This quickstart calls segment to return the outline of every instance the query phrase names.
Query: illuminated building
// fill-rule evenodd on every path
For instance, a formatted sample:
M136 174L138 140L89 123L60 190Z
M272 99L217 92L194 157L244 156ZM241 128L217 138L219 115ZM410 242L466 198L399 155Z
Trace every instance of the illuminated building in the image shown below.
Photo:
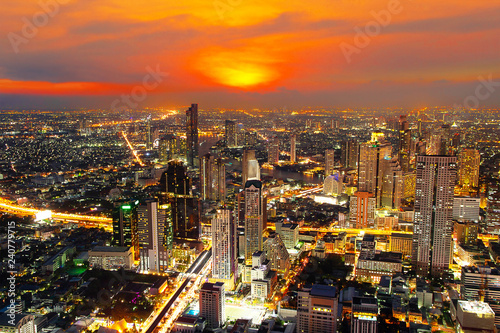
M275 230L280 236L286 248L290 250L295 248L297 246L299 239L299 224L289 223L275 222Z
M268 144L268 163L271 164L278 164L279 160L280 151L279 150L279 139L278 137L274 137L272 138L271 138Z
M333 149L327 149L325 152L325 176L328 176L333 174L334 173L335 163L334 157L335 153L335 150Z
M469 221L456 221L454 224L454 232L457 238L457 243L467 245L472 245L476 243L478 235L479 225L477 222Z
M186 170L181 161L170 161L167 170L163 173L160 179L160 188L159 199L160 205L171 204L172 216L173 234L174 238L187 239L198 239L199 235L198 199L191 194L191 180L186 174Z
M147 131L146 136L146 149L149 150L152 148L152 144L151 127L151 115L152 114L148 115L146 122Z
M169 204L161 205L155 200L149 200L138 206L138 226L140 253L140 270L144 272L159 273L164 272L168 269L171 253L173 241L172 218L171 206Z
M335 287L315 284L310 288L305 288L299 291L298 290L297 303L297 333L303 333L330 332L337 332L338 298Z
M131 269L134 263L133 252L131 247L112 246L113 247L103 246L96 246L91 250L89 250L89 255L88 259L89 263L89 267L98 269L111 270L116 270L121 268L126 269Z
M245 256L246 264L251 266L252 256L255 251L262 251L263 214L262 199L262 181L255 179L250 179L246 182L244 191L245 193Z
M249 132L246 132L245 135L245 145L249 147L254 147L257 143L257 139L258 137L257 132L253 131Z
M357 169L358 165L359 145L358 141L350 140L348 141L343 141L342 143L341 156L341 162L340 162L343 167L348 168Z
M180 159L186 156L182 156L180 148L181 143L180 142L180 138L174 135L169 134L161 137L159 141L159 147L158 145L159 153L159 158L160 162L165 163L173 159Z
M493 181L488 184L486 208L486 228L488 232L498 233L500 230L500 185L497 181Z
M456 312L456 333L471 333L476 332L493 333L497 331L495 325L495 313L488 303L476 301L470 301L458 300Z
M478 188L479 184L479 178L480 156L479 151L475 149L463 149L458 156L458 183L461 188L469 190L473 190L474 188Z
M244 185L249 178L250 173L250 177L256 179L260 179L260 168L257 160L255 156L255 150L244 150L243 152L242 165L242 184Z
M296 135L294 134L295 135L291 135L290 142L290 162L292 163L296 163Z
M451 252L451 245L453 202L454 189L456 174L456 158L444 156L418 156L416 168L416 189L414 211L414 232L412 262L418 276L426 277L429 273L433 276L442 276L449 268Z
M198 167L198 152L199 148L198 139L198 104L191 104L191 106L186 112L186 126L187 148L187 160L188 166L193 167Z
M226 180L225 165L221 158L215 158L213 155L207 154L200 159L200 176L201 198L204 200L223 201L226 197Z
M411 141L411 131L409 128L409 124L405 116L401 115L399 122L399 142L398 147L399 163L401 167L403 172L408 172L410 169L410 163Z
M393 252L398 252L403 254L403 256L408 256L412 254L412 241L413 237L411 234L393 233L391 234L390 243L390 251Z
M392 145L386 141L382 133L373 132L371 142L360 143L358 170L358 191L363 192L369 192L373 193L376 200L376 206L380 205L383 177L383 160L391 160Z
M270 268L276 271L283 276L287 276L288 272L290 268L290 257L286 247L279 234L274 234L270 235L264 242L263 245L263 249L270 261Z
M35 316L31 314L10 314L9 311L4 311L0 316L0 332L5 333L37 333L37 326L35 323Z
M344 175L338 172L334 173L336 174L331 174L325 178L323 192L328 195L337 196L341 195L343 192L343 181Z
M350 218L350 225L360 229L367 228L373 228L375 220L375 210L376 202L374 197L372 193L366 192L359 192L359 191L355 193L355 195L350 197L350 210L349 214Z
M236 263L237 257L236 226L233 220L232 211L227 209L218 209L216 215L212 220L212 276L214 279L229 280L233 279L236 280Z
M269 298L271 296L277 281L277 275L275 270L271 270L271 262L266 257L266 253L262 251L257 251L252 254L251 277L251 292L252 298L256 298L262 300Z
M381 276L392 276L393 274L402 272L402 253L396 252L382 252L378 253L374 253L372 257L362 256L360 253L356 268L356 277L362 279L370 280L379 283Z
M226 120L225 123L225 139L227 147L232 148L237 146L237 139L236 124L235 122L230 120Z
M352 300L352 310L351 333L366 333L364 332L377 333L378 331L377 321L378 311L378 303L376 298L372 297L359 297L355 296Z
M480 198L462 197L454 197L453 202L453 219L460 221L474 221L478 222L479 220L480 202Z
M403 172L396 158L389 160L385 159L381 161L382 165L381 170L382 175L381 198L380 203L380 207L391 209L399 209L401 205L401 201L403 197L403 191L404 183Z
M138 201L116 201L112 210L113 226L113 237L111 242L111 246L131 247L134 254L134 260L139 259L138 225L137 207Z
M200 290L199 297L199 315L206 319L206 327L211 329L215 329L220 327L224 324L226 319L225 310L225 290L224 283L220 282L214 283L204 283Z

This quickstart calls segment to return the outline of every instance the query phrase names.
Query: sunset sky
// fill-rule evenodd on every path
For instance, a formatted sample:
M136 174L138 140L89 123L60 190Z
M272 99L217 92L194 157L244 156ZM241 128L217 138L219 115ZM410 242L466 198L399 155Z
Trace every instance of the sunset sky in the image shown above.
M317 0L313 1L241 0L155 0L143 1L121 0L49 0L13 0L3 2L0 16L0 108L22 108L95 107L108 108L121 94L130 95L132 91L147 91L147 95L138 102L139 107L154 106L174 107L195 102L201 107L292 108L307 106L400 106L411 107L460 104L479 89L479 106L500 106L500 1L436 0ZM371 27L374 32L363 46L356 37L358 32ZM156 68L163 73L158 82L145 78ZM373 13L389 14L380 16L391 21L384 26L376 21ZM340 45L356 48L347 60ZM482 88L479 76L499 83ZM45 10L51 15L37 15L43 12L42 3L56 3L57 7L47 5ZM35 32L26 25L41 23Z

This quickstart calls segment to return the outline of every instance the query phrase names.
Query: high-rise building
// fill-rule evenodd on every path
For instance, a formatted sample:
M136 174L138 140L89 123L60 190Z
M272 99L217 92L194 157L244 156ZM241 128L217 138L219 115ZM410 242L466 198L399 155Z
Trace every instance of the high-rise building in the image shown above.
M458 243L468 246L474 245L476 243L478 236L479 225L477 222L469 221L456 221L454 224L454 233L456 236Z
M206 327L211 329L215 329L220 327L224 324L226 319L225 312L225 290L224 283L220 282L215 283L204 283L200 290L199 297L199 316L206 318Z
M458 156L458 184L462 189L471 190L479 186L479 178L480 156L479 151L475 149L463 149Z
M378 333L378 324L377 320L378 312L378 300L374 297L359 297L357 296L352 298L352 312L351 333Z
M247 265L251 265L252 260L252 256L255 251L262 251L263 214L262 199L262 181L254 179L250 179L246 182L244 191L245 193L245 260Z
M270 235L263 243L263 249L270 261L270 268L278 272L282 276L287 276L291 263L289 254L285 245L279 234L275 233Z
M358 141L353 140L349 140L347 141L343 141L342 143L341 156L341 160L340 162L343 167L348 168L357 169L358 165L359 145Z
M497 332L495 325L495 313L492 308L488 303L477 301L471 301L457 300L456 317L456 332L459 333L480 332L487 333L492 333Z
M186 112L186 126L187 148L187 162L190 167L197 167L198 165L199 148L198 141L198 104L192 104L190 108Z
M156 200L149 200L138 206L138 230L140 261L140 269L142 272L157 273L165 272L168 268L169 264L169 259L171 252L173 243L172 226L172 218L170 204L160 206Z
M335 287L315 284L310 288L305 288L298 292L297 307L297 333L303 333L330 332L337 332L338 302L338 298Z
M233 220L232 211L227 209L218 209L216 215L212 220L212 277L215 279L228 280L232 279L236 280L237 258L236 225Z
M137 205L139 201L116 201L114 205L112 213L113 225L113 236L111 246L132 247L135 260L139 259L138 227Z
M382 164L381 169L382 179L381 194L380 207L391 209L399 209L403 198L404 179L402 170L397 159L395 158L389 160L385 159L381 161Z
M373 132L371 141L360 144L358 170L358 191L363 192L369 192L373 193L378 207L380 204L381 194L383 179L383 160L391 160L392 145L386 141L383 134L378 132Z
M167 170L163 173L160 179L160 188L159 199L160 205L170 204L172 211L173 235L175 238L186 239L198 239L199 235L199 218L198 201L196 197L191 194L191 180L186 174L186 170L181 161L170 161Z
M325 178L324 183L324 187L323 192L328 195L336 196L340 196L343 192L343 182L344 176L341 172L337 172L335 173L330 175Z
M227 147L233 148L232 147L237 147L237 137L236 124L235 122L230 120L226 120L225 123L225 139Z
M215 158L213 155L207 154L200 159L200 176L201 198L204 200L223 201L226 197L225 165L221 158Z
M488 185L487 191L486 204L486 211L485 226L488 232L497 233L500 229L500 182L497 180L491 180Z
M327 149L325 152L325 176L328 176L333 174L335 169L335 158L334 160L335 150L333 149Z
M399 146L398 144L399 163L404 173L410 171L410 158L411 136L411 131L409 128L409 124L405 115L401 115L399 121Z
M180 140L176 135L168 134L163 136L159 139L159 143L158 147L159 151L159 158L160 162L165 163L173 159L180 159L186 156L182 156L180 149Z
M453 210L453 219L460 221L472 221L477 222L479 221L480 205L480 198L468 197L454 197Z
M456 176L456 158L444 156L418 156L416 164L416 189L414 211L414 230L412 262L418 276L426 277L429 273L433 276L442 276L449 268L451 252L451 240L453 224L452 220L454 187Z
M372 193L368 192L363 192L357 191L354 196L351 196L350 201L349 213L350 217L350 226L361 229L368 228L374 228L375 220L375 215L376 201Z
M279 150L279 139L278 137L274 137L272 138L271 138L268 144L268 163L271 164L278 164L279 160L280 151Z
M242 167L242 184L245 185L248 179L260 179L260 167L255 155L255 150L243 150Z
M293 134L290 139L290 162L292 163L296 163L296 136L297 135Z

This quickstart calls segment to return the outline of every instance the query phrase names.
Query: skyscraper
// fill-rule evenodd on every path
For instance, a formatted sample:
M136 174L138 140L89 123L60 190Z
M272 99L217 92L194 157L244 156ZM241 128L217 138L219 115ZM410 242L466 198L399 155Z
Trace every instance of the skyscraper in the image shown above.
M349 211L350 219L350 226L361 229L369 228L373 228L375 223L375 213L376 201L372 193L368 192L359 192L359 191L355 193L355 195L350 197L350 213Z
M160 162L165 163L173 159L181 158L180 145L180 140L176 135L168 134L161 137L159 141L159 147L158 145L159 154L159 158Z
M204 283L200 290L199 297L199 315L207 319L207 327L213 329L221 327L225 322L226 318L225 313L225 292L224 283L220 282L214 283Z
M237 147L237 139L236 124L235 122L230 120L226 120L225 123L225 139L227 147L233 148L232 147Z
M146 121L147 129L146 147L149 151L152 147L151 122L151 114L149 114Z
M458 169L459 167L458 182L459 186L463 189L470 190L479 186L479 178L480 156L479 151L475 149L463 149L458 156Z
M140 270L144 272L159 273L164 272L168 269L173 240L172 237L172 214L170 204L160 206L156 200L149 200L138 206L138 228L140 252Z
M391 209L400 209L401 201L403 197L403 191L404 181L403 172L401 168L397 159L395 158L390 160L382 159L382 173L383 177L382 179L381 196L380 207Z
M371 141L360 144L358 170L358 191L363 192L370 192L374 194L378 207L380 204L381 193L383 174L382 164L384 159L390 160L391 158L392 147L390 143L386 141L382 133L373 132Z
M325 152L325 176L328 176L333 174L334 172L335 163L334 159L335 151L334 149L327 149Z
M228 280L232 279L236 280L237 258L236 225L233 220L232 211L228 209L218 209L216 215L212 220L212 278L217 279Z
M409 124L405 115L401 115L399 121L399 142L398 146L399 162L403 172L408 172L410 169L410 165L411 131L409 128Z
M247 266L252 264L252 256L255 251L262 251L263 214L262 199L262 181L255 179L250 179L246 182L244 191L245 193L245 258Z
M172 211L173 235L175 238L186 239L198 239L199 235L199 221L198 200L191 193L191 180L186 174L186 170L181 161L170 161L167 170L163 173L160 179L160 186L159 201L161 205L170 204Z
M190 167L198 167L198 152L199 148L198 141L198 104L192 104L190 108L186 112L186 126L187 148L187 162Z
M118 246L133 247L134 259L139 259L138 226L137 206L138 201L116 201L112 210L113 228L113 236L111 245Z
M242 181L243 187L246 183L246 181L250 178L256 179L260 179L260 170L258 162L255 155L255 150L243 150L242 167Z
M359 166L358 165L359 143L357 141L353 140L349 140L347 141L343 141L342 143L341 156L341 165L346 168L351 168L355 169Z
M414 212L414 228L412 262L418 276L427 276L430 272L431 276L440 276L449 268L451 252L451 239L453 224L452 220L454 187L456 175L456 158L445 156L427 156L417 156L416 168L416 188Z
M290 139L290 162L292 163L296 163L296 136L297 135L293 134Z
M204 200L222 201L226 198L225 165L221 158L215 158L213 155L207 154L201 158L200 167L201 198Z
M279 150L279 139L278 137L274 137L272 138L271 138L268 144L268 163L271 164L278 164L279 160L280 151Z

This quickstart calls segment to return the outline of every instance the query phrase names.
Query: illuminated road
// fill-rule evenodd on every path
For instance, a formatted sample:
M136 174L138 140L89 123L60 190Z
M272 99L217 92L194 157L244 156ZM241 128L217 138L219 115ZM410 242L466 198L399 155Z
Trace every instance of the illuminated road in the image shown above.
M58 221L69 222L85 222L85 225L89 227L102 227L109 228L112 224L112 219L110 218L95 216L90 216L74 214L51 212L51 218ZM39 209L23 207L23 206L16 205L9 201L2 198L0 198L0 211L22 216L33 216L45 210L39 210Z
M361 234L359 233L378 235L390 235L394 233L401 234L413 234L413 232L399 231L384 230L374 229L366 229L344 228L336 228L332 227L328 228L300 227L300 231L315 231L323 233L329 232L334 233L345 232L348 234Z
M143 333L152 333L176 301L187 286L191 279L195 277L205 268L207 264L210 260L212 255L212 250L210 249L202 252L191 266L184 275L185 275L184 280L180 285L177 290L165 305L161 311L159 311L155 319L151 323L148 327L143 330ZM173 321L175 316L171 316L170 322L165 325L168 328ZM177 306L176 308L181 308L181 306ZM181 310L183 310L183 306Z
M139 157L134 149L132 145L128 139L125 133L125 132L122 131L122 135L126 141L127 144L140 166L145 166L145 165Z

